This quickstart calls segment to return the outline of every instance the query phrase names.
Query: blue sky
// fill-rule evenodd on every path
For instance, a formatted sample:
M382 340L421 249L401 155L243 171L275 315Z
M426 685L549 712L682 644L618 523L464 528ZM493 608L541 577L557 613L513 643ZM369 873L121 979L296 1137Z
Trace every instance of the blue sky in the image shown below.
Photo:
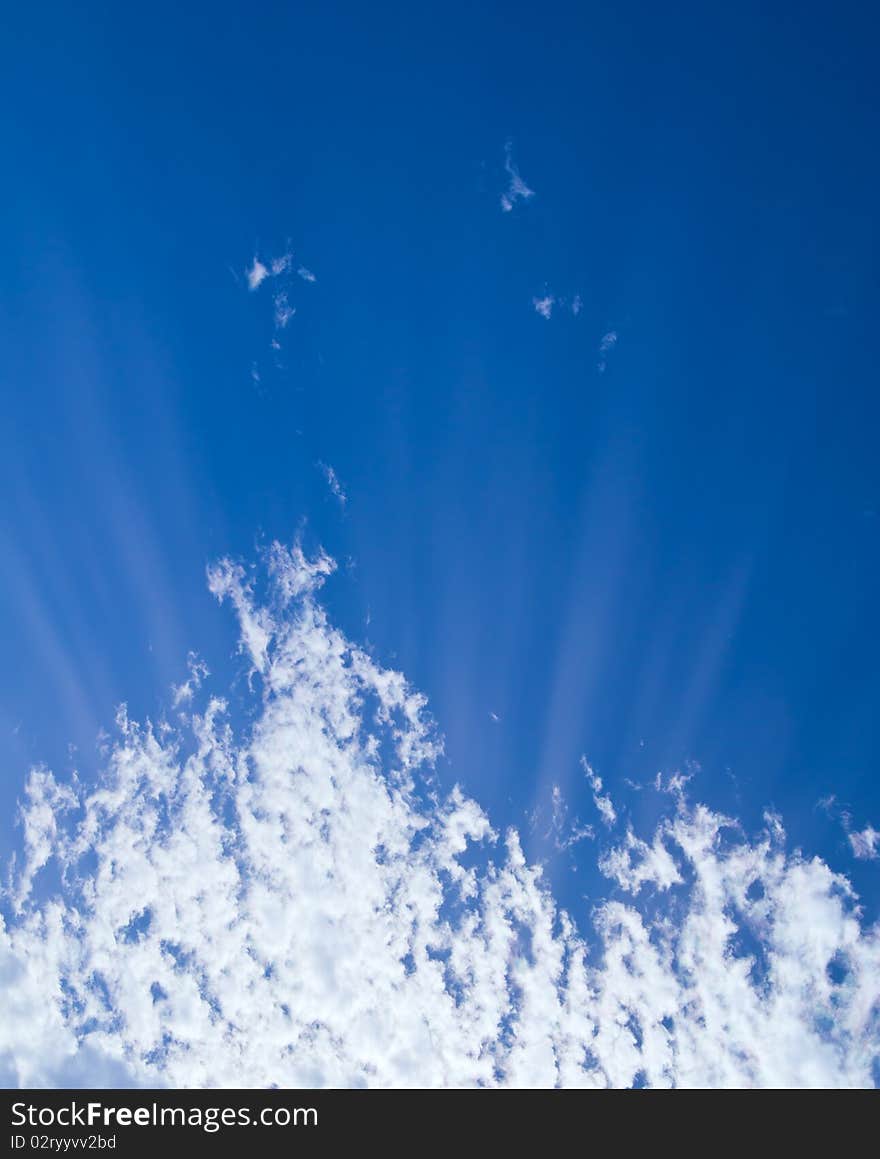
M850 876L872 920L880 902L876 860L853 858L847 833L880 822L877 640L880 500L876 366L878 160L873 144L878 98L871 18L862 6L710 9L703 5L269 5L156 5L143 9L55 5L10 13L3 51L5 168L0 295L2 541L0 709L4 857L20 844L13 813L31 764L94 775L97 736L123 700L137 720L167 713L192 648L217 672L236 673L235 632L205 589L205 566L222 555L248 559L272 539L325 548L341 565L324 596L336 624L424 692L447 743L438 778L462 784L499 826L520 825L528 856L545 861L559 901L575 910L598 888L598 870L547 840L554 785L584 818L592 800L579 760L584 753L636 823L653 825L660 806L638 784L698 765L699 798L757 827L767 806L783 815L790 841ZM290 266L249 291L246 270L291 255ZM510 164L533 193L503 212ZM272 323L277 293L296 311L283 328Z

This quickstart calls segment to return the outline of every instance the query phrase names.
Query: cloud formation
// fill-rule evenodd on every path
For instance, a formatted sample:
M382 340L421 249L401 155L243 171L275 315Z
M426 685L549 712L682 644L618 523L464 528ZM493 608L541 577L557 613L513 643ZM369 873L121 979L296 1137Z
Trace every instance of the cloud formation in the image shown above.
M281 291L274 295L273 302L274 309L273 314L274 324L277 329L284 329L296 313L296 308L290 305L287 292Z
M333 495L338 501L342 507L345 507L347 500L347 496L341 483L333 467L323 463L319 463L318 466L324 476L329 489Z
M554 309L569 309L573 317L577 317L584 306L580 295L576 294L570 301L565 297L561 297L546 291L542 296L533 296L532 301L533 307L537 313L547 320L551 319Z
M869 1086L880 1049L880 933L863 922L851 884L821 861L788 851L777 817L750 839L734 821L688 799L684 783L664 797L671 809L647 836L624 828L598 776L583 762L606 832L599 855L610 893L577 921L557 905L539 866L527 863L516 830L498 834L479 805L456 787L444 790L431 770L442 748L423 700L398 672L383 668L331 624L318 596L335 563L276 543L266 552L262 575L226 559L209 569L210 592L235 611L250 700L243 727L207 679L180 700L176 722L136 724L121 710L100 783L62 782L44 768L30 772L21 809L22 850L10 877L0 949L8 1015L0 1023L0 1069L9 1082L33 1085L137 1083L182 1086ZM565 804L554 795L554 820L562 834Z
M255 291L269 275L269 270L265 264L255 255L251 265L245 272L249 291Z
M846 835L853 856L859 860L873 860L880 859L880 832L869 823L861 831L854 829L852 813L849 809L841 806L834 793L820 799L816 806L821 809L831 818L839 821Z
M277 279L272 295L272 322L274 331L268 345L273 352L273 363L276 370L283 370L279 357L282 350L280 331L285 331L297 312L297 306L292 303L293 288L296 284L294 274L307 283L314 283L317 277L302 264L295 268L293 252L289 248L279 256L262 260L258 255L254 256L251 265L244 271L249 292L257 291L264 282ZM259 365L255 361L251 368L251 379L255 386L260 387L262 377Z
M600 374L603 374L607 368L608 357L616 346L618 341L618 334L615 330L611 330L603 335L599 345L599 359L597 365L597 369Z
M581 762L585 776L593 792L593 798L595 806L605 824L612 827L618 819L610 796L602 795L603 784L602 780L595 772L583 756Z
M507 142L505 146L505 169L509 179L507 190L501 194L500 201L502 212L508 213L512 211L518 201L527 201L535 196L535 192L525 184L520 175L517 167L512 158L512 142Z
M210 674L208 667L200 658L197 653L191 651L187 658L187 666L189 673L188 679L179 685L172 686L172 703L175 708L192 701L194 693L200 688L202 683Z
M860 832L852 832L848 835L853 854L858 860L874 860L880 857L880 831L875 830L870 824Z
M280 277L291 272L293 268L293 254L290 250L280 255L269 259L265 263L258 255L254 256L251 265L244 271L249 291L256 291L267 279ZM296 271L299 277L308 282L315 282L316 278L314 274L303 266L299 266Z

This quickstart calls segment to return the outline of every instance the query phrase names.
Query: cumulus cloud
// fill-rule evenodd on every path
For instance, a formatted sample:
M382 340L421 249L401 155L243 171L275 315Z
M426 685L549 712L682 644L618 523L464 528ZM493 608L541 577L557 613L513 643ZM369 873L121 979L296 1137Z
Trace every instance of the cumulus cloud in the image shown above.
M316 275L304 266L300 266L297 270L298 276L305 281L313 284L316 280Z
M518 201L527 201L536 195L534 191L528 187L522 179L512 157L512 142L507 142L505 146L505 167L509 180L507 190L501 194L500 201L502 212L511 212Z
M664 843L664 837L668 835L668 830L658 831L650 845L635 835L629 827L622 843L611 848L600 858L599 867L606 876L615 880L625 891L637 894L645 883L651 883L660 890L665 890L675 884L681 884L682 880L675 861Z
M547 320L551 318L554 305L556 300L553 296L549 294L541 297L535 297L532 299L533 307L538 314Z
M209 569L209 590L237 616L241 654L250 673L241 714L205 678L170 724L137 724L122 713L99 781L61 781L45 768L31 771L21 805L22 847L5 896L0 958L8 1016L0 1021L0 1066L9 1082L36 1086L69 1083L223 1086L869 1086L880 1045L880 932L863 921L850 883L821 861L789 850L775 821L749 839L735 822L677 793L657 798L671 809L652 833L617 832L617 810L586 760L583 769L607 829L599 857L611 891L588 912L571 916L558 906L540 867L527 862L516 830L498 833L478 803L431 771L442 748L424 701L398 672L382 667L331 624L319 596L334 561L274 543L258 572L226 559ZM556 817L562 833L565 803L556 795Z

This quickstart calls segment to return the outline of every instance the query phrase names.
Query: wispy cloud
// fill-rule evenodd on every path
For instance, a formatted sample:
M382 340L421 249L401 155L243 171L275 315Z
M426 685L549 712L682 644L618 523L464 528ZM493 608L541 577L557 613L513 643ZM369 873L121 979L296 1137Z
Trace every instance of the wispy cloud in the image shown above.
M268 279L278 278L292 270L293 262L293 253L289 251L263 261L259 256L255 255L250 266L246 269L245 274L249 291L255 291ZM313 275L305 280L315 281ZM297 272L302 276L303 266Z
M610 330L604 334L599 344L599 360L597 364L597 369L600 374L603 374L607 368L608 361L608 357L616 346L618 341L618 333L614 330Z
M334 561L275 544L265 554L263 575L227 559L209 569L209 589L235 612L244 664L261 678L239 687L244 714L230 712L218 690L191 688L173 722L139 725L120 712L103 777L93 785L33 769L22 797L22 849L10 882L11 913L0 933L5 1012L0 1024L0 1074L9 1086L141 1085L183 1087L509 1086L871 1087L880 1034L875 1012L880 975L880 931L863 920L850 883L820 860L789 851L776 818L750 838L735 821L679 793L652 832L618 831L616 810L598 774L584 760L584 773L608 832L598 855L610 896L592 900L593 952L573 917L558 907L542 868L528 862L515 829L500 835L474 799L427 776L442 750L424 701L398 672L383 668L332 624L318 597ZM558 792L553 813L562 843L574 835Z
M578 293L571 299L545 291L543 295L537 295L532 298L532 305L536 312L546 320L550 320L555 310L565 310L570 312L573 317L577 317L581 313L583 306L582 298Z
M199 689L204 679L210 675L209 669L203 660L196 653L191 651L187 659L187 666L189 673L188 679L180 684L172 686L172 703L175 708L191 702L194 695Z
M675 860L666 844L669 835L661 831L656 833L650 845L635 835L632 829L628 827L622 842L613 847L600 858L599 866L602 873L613 880L625 891L632 894L638 894L644 885L649 884L660 890L669 890L671 886L682 884L682 878Z
M259 258L255 256L251 265L245 272L247 281L249 291L255 291L269 275L269 269Z
M831 819L839 822L845 832L853 856L859 860L874 860L880 858L880 832L869 823L861 830L855 830L851 810L839 803L835 794L831 794L819 799L816 806L828 815Z
M283 368L277 358L282 348L278 332L286 329L297 313L297 307L291 300L292 288L295 283L294 274L307 283L316 282L316 276L304 266L294 267L294 254L289 249L283 253L265 260L255 255L251 264L245 272L249 291L256 291L265 281L274 280L277 285L272 295L272 319L275 332L270 341L270 347L276 356L274 364L276 370ZM260 376L255 364L252 374L253 381L259 384Z
M880 857L880 831L875 830L869 823L862 832L850 832L849 837L850 844L855 858L863 860L874 860Z
M512 143L508 141L505 146L505 161L504 166L509 179L507 190L501 194L500 201L502 212L511 212L518 201L527 201L535 196L535 192L523 181L512 158Z
M585 777L593 792L594 804L606 826L613 826L617 820L616 811L609 795L602 795L603 783L602 779L594 770L585 758L581 756L581 764Z
M332 494L338 501L343 508L347 504L347 496L333 467L322 462L318 462L318 466L324 477L328 487Z
M550 829L546 836L551 837L556 850L560 852L569 851L582 841L595 839L595 832L592 826L582 824L577 816L570 820L568 805L564 798L559 785L553 785L551 797L551 810Z
M274 309L273 316L276 329L284 329L296 313L296 308L290 305L288 295L285 291L280 291L275 294L273 299Z

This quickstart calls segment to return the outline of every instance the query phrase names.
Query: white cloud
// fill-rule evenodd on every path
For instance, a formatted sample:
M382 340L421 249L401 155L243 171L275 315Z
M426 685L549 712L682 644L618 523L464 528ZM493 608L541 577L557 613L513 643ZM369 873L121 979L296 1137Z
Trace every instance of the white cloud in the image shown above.
M318 466L324 477L331 492L343 508L347 502L347 496L341 483L333 467L323 463L319 463Z
M543 296L533 296L532 303L535 311L547 320L551 319L554 309L570 309L572 316L577 317L582 309L582 298L577 294L570 302L565 298L546 292Z
M246 271L247 284L250 291L255 291L269 275L269 270L256 255L251 265Z
M593 792L594 803L604 823L608 826L613 826L617 820L616 812L610 797L602 794L603 784L602 780L588 763L586 757L581 756L581 765L587 780Z
M880 857L880 831L874 829L869 822L862 831L854 830L852 814L848 808L842 807L833 793L817 800L817 807L823 810L831 819L838 820L846 833L852 854L857 860L874 860Z
M187 666L189 673L189 678L179 685L172 685L172 703L175 708L192 701L193 695L201 687L202 681L210 675L207 665L201 660L196 652L191 651L187 658Z
M512 144L508 141L505 147L505 169L509 178L508 189L500 196L500 201L502 212L511 212L518 200L526 201L535 196L534 191L527 186L520 176L518 169L512 159Z
M274 309L273 316L276 329L284 329L296 313L296 308L291 306L286 292L281 291L275 294L273 299Z
M552 787L550 829L546 836L552 837L555 848L559 851L569 850L584 839L594 839L595 833L591 825L583 825L577 817L569 820L569 808L558 785Z
M255 254L251 265L245 272L249 291L255 291L268 278L275 278L287 272L291 267L293 259L292 253L288 252L277 257L269 259L267 265Z
M688 762L686 766L687 772L677 769L668 773L658 772L654 779L654 787L657 792L661 792L680 797L684 794L687 786L700 769L698 762Z
M606 333L602 338L599 345L599 353L600 357L597 366L598 371L600 374L604 373L607 367L608 356L618 343L618 333L612 329Z
M137 725L121 712L104 774L96 784L63 783L45 769L32 772L22 806L23 852L10 881L14 906L0 938L6 1016L0 1022L0 1073L11 1085L138 1084L184 1086L628 1086L869 1086L880 1045L880 931L863 923L849 882L819 860L788 852L775 821L750 841L733 822L678 793L660 798L672 811L650 835L627 831L599 854L616 892L576 919L558 908L539 867L527 863L515 830L499 836L480 807L457 788L445 791L430 769L441 750L424 702L397 672L380 667L330 623L318 596L334 562L275 544L266 554L263 576L225 559L209 570L209 589L236 610L241 649L252 671L244 713L233 713L207 682L168 726ZM617 813L599 778L584 761L585 775L610 834ZM556 795L556 820L564 824L564 802Z
M670 886L683 883L672 855L664 844L665 831L658 831L651 845L634 835L632 829L628 829L623 842L609 851L600 859L599 866L603 873L614 880L626 891L637 894L645 883L651 883L661 890L668 890Z
M317 280L315 274L302 265L296 270L299 277L309 283L313 283Z
M857 859L866 860L873 860L880 857L880 831L875 830L870 824L860 832L852 832L848 835L853 854Z

